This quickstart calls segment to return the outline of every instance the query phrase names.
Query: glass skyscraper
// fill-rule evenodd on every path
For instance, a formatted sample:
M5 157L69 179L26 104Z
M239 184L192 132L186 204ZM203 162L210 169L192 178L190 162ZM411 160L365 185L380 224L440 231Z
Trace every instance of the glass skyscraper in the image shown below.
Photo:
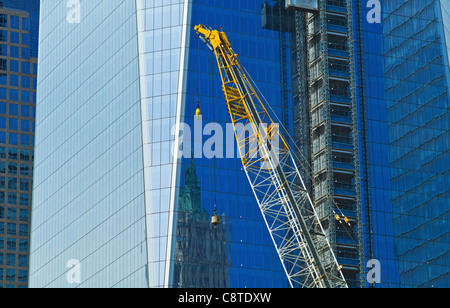
M355 16L359 16L355 24L357 59L356 63L358 90L358 111L360 138L360 166L362 177L362 207L364 215L364 249L366 260L377 259L381 265L381 284L370 285L381 287L450 287L449 188L449 118L450 86L449 55L450 3L444 0L422 1L409 1L383 0L382 5L382 18L380 23L369 23L366 18L375 12L370 8L366 8L366 1L353 1Z
M27 287L28 282L30 223L30 217L34 147L34 137L37 69L39 1L0 1L0 8L0 288L20 288Z
M224 158L210 159L196 152L199 144L191 144L195 157L173 157L172 149L180 140L180 135L171 131L176 123L186 123L194 130L199 127L204 142L215 132L201 132L208 123L219 123L225 132L229 118L221 87L219 71L213 55L195 34L194 26L201 23L226 32L241 61L279 116L292 105L289 94L282 105L280 75L280 49L289 50L286 44L280 45L279 33L261 27L263 1L103 0L73 2L72 8L64 1L50 0L41 2L39 78L38 87L36 156L33 205L30 274L30 287L287 287L287 280L236 152L233 142L223 139ZM209 221L216 207L221 223L215 231ZM194 117L198 101L203 115L201 119ZM284 89L289 92L290 82L285 82Z
M194 32L194 26L200 24L225 31L235 52L284 127L302 169L311 176L304 179L317 208L325 230L350 287L449 287L449 215L448 134L450 9L447 1L382 0L380 22L374 22L369 0L318 0L319 11L298 11L301 1L267 0L92 0L70 1L47 0L41 2L39 65L29 284L34 287L288 287L288 282L238 156L233 134L221 136L230 121L224 98L216 58ZM381 264L381 284L370 284L366 279L367 261L375 259ZM216 230L209 220L216 212L221 221ZM182 142L183 152L174 151ZM196 117L197 105L203 116Z

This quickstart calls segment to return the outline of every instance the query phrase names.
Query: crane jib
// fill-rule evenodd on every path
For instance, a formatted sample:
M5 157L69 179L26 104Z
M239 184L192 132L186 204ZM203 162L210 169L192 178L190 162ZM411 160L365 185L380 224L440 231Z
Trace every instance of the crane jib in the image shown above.
M323 280L327 288L332 287L328 280L327 274L318 255L311 236L309 231L303 218L299 210L299 206L296 201L286 179L284 172L279 163L276 166L276 171L281 180L281 182L288 196L290 202L293 208L301 226L302 231L310 247L321 276L323 277ZM234 76L238 83L243 93L243 95L247 103L257 127L261 126L262 122L256 108L252 98L243 80L240 72L237 67L233 67ZM270 138L267 136L263 136L262 139L270 142ZM268 155L272 156L273 152L268 150ZM263 129L260 133L264 134L266 133ZM271 157L272 160L275 160L274 157Z
M215 53L222 79L222 85L231 118L236 131L236 124L251 124L252 137L247 137L236 133L236 140L240 149L243 166L285 271L291 286L314 287L348 287L332 250L308 193L295 161L285 141L281 136L282 158L278 157L272 150L276 146L269 136L275 126L261 101L240 66L235 53L231 48L225 33L207 29L201 25L194 27L200 37ZM244 157L241 152L253 142L250 138L257 139L262 153L254 152ZM256 164L265 160L268 170ZM269 130L257 130L265 124L269 124Z

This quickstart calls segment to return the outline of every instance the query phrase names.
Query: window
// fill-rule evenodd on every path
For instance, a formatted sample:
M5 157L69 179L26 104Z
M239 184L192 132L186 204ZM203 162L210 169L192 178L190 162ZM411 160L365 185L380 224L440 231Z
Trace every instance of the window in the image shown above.
M9 99L13 101L18 101L19 99L19 91L15 89L9 89Z
M15 205L17 204L17 195L16 193L8 192L8 204Z
M339 106L331 106L331 115L336 117L339 119L350 119L352 114L351 109L347 107Z
M25 164L21 164L20 167L20 175L22 175L26 176L30 175L30 169L29 165Z
M330 49L341 51L348 51L348 45L346 37L333 37L329 39L328 45Z
M328 15L328 24L336 26L345 27L347 26L347 21L345 17L333 15Z
M29 88L30 86L30 78L25 76L22 76L21 79L21 86L24 88Z
M353 211L355 210L355 201L353 200L338 200L337 199L336 204L339 209Z
M15 32L11 31L10 34L10 42L15 44L19 44L19 32Z
M8 238L7 241L7 250L14 251L16 250L16 239L14 239Z
M14 223L7 223L7 234L10 235L16 235L17 233L17 225Z
M5 280L10 282L14 282L16 278L15 279L16 275L16 271L12 269L7 269L6 272L6 278Z
M7 89L5 88L0 88L0 99L7 99Z
M8 220L16 220L17 218L17 210L13 208L8 208L7 212Z
M20 209L20 214L19 214L20 216L19 217L20 221L27 222L29 221L29 214L27 209Z
M352 179L346 179L340 178L342 179L335 179L334 182L335 187L341 189L348 190L352 190L354 189L354 185Z
M346 143L351 144L353 141L351 131L350 129L340 128L342 127L337 127L333 130L332 135L332 140L333 142Z
M28 206L29 200L29 199L28 195L24 194L20 194L20 205L23 206Z
M28 225L24 224L20 224L19 227L19 236L28 236L29 233L28 229Z
M24 132L29 132L30 130L30 121L26 120L21 120L21 131Z
M14 58L19 58L19 47L15 46L10 46L10 56Z
M21 116L24 117L30 117L30 107L25 105L21 105ZM24 78L28 78L28 82L29 82L29 78L27 77L22 77L22 87L24 87ZM25 82L26 84L26 81Z
M9 129L12 130L16 130L20 129L18 127L18 119L12 118L10 118L9 121Z
M28 103L30 103L30 92L28 91L21 91L21 102Z
M28 250L28 240L19 239L19 251L23 252L27 252Z
M17 190L17 178L8 178L8 189L13 190Z
M18 109L19 111L18 106L18 104L10 104L9 107L9 114L14 116L18 116L19 114Z
M10 77L10 85L16 87L20 86L19 85L19 76L17 75L11 74Z
M22 48L21 49L22 53L21 58L24 59L28 59L29 57L29 48L24 47Z
M21 149L20 152L20 160L25 161L29 161L30 159L30 157L29 150L25 150Z
M9 148L8 154L8 158L11 160L17 160L18 158L18 149L14 148Z
M10 253L6 254L6 265L9 266L15 266L16 264L16 255L14 254L8 254Z
M30 22L29 18L23 17L22 20L22 30L29 31L30 27Z
M21 270L20 270L18 272L18 282L27 282L27 276L28 278L27 271Z
M347 3L347 1L345 0L327 0L327 4L340 7L346 7Z
M14 60L10 60L10 71L13 72L19 73L19 62Z
M0 27L2 27L7 28L8 26L8 15L4 14L0 14Z
M20 135L20 145L23 146L28 146L30 145L29 136L27 135Z
M9 133L9 143L12 145L18 145L18 134L14 133Z
M330 69L344 72L349 72L349 65L347 61L343 61L339 60L330 59L329 64Z
M29 189L29 180L27 179L20 179L20 190L23 191L28 191Z
M22 45L29 45L29 34L22 33Z
M30 63L24 62L21 63L22 67L22 73L29 74L30 74Z
M19 29L20 25L20 20L19 16L10 16L10 27L13 29Z
M18 264L21 267L27 267L28 265L28 256L24 255L19 255L18 258L19 259Z

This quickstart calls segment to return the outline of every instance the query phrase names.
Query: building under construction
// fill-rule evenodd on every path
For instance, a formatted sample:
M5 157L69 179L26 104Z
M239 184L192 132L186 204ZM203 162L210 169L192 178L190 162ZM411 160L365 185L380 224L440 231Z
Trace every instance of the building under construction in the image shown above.
M364 287L373 283L366 281L366 260L379 259L384 277L395 286L449 286L448 257L448 134L449 71L450 11L448 0L384 0L385 23L373 25L366 22L367 4L380 1L350 0L187 0L147 1L111 0L83 1L80 24L63 22L70 11L64 1L50 0L41 3L39 68L33 189L29 283L30 287L123 287L156 288L203 287L257 288L308 287ZM176 127L192 127L197 138L190 145L199 154L209 145L213 158L202 155L186 156L176 148L188 138L187 130L177 134ZM218 140L215 123L223 128L230 124L252 124L248 134L232 134L233 140ZM79 261L82 279L77 283L67 278L69 260ZM262 151L248 151L226 158L216 149L247 150L256 139ZM271 134L279 129L283 138L278 142ZM272 150L281 150L278 163ZM259 124L270 124L258 132ZM8 224L5 232L16 232Z
M353 69L354 57L352 50L349 46L353 46L352 13L351 2L344 0L319 0L316 6L307 7L299 1L280 0L272 6L267 2L263 8L263 27L279 32L281 46L290 45L291 54L285 54L285 48L279 49L283 54L280 58L284 63L283 72L292 71L292 93L283 93L282 97L292 95L294 99L294 135L297 153L302 166L309 174L309 184L316 208L331 244L341 265L349 287L358 287L364 283L364 275L360 275L363 269L361 212L360 203L358 142L356 108L355 74ZM287 75L282 73L281 78L282 82L287 84ZM285 57L291 57L289 63Z

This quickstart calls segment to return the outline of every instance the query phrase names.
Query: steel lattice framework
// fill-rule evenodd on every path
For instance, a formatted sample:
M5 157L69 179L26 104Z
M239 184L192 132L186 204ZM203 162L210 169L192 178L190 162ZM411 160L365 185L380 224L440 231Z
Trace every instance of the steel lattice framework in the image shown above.
M222 85L228 109L235 131L235 135L243 166L285 271L291 287L314 287L325 288L348 287L329 243L288 145L278 131L278 126L272 120L264 105L240 65L237 56L232 49L224 32L208 29L200 25L195 28L201 40L215 53L222 80Z

